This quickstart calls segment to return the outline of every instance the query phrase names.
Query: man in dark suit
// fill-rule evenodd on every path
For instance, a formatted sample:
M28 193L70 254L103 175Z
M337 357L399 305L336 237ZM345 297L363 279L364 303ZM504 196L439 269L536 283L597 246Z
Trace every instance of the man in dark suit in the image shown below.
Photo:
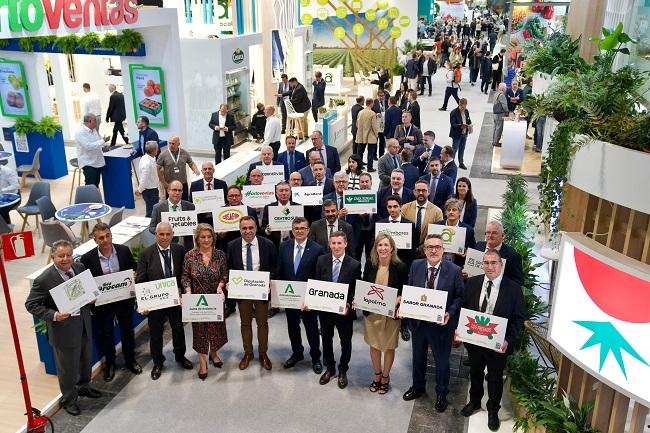
M215 164L219 164L222 160L222 153L223 155L223 160L228 159L230 155L230 150L234 142L234 134L236 127L234 116L228 112L229 108L227 104L221 104L218 111L211 114L211 118L209 124L209 128L213 131L212 142L215 152Z
M348 284L348 290L345 311L341 314L319 311L323 349L323 358L326 369L318 383L325 386L336 373L336 363L333 350L334 329L336 328L341 342L341 356L339 362L337 385L341 390L348 385L347 375L348 365L351 357L354 313L351 307L352 300L354 300L356 280L361 278L361 264L347 253L347 235L341 231L334 231L330 237L329 242L330 253L318 257L315 273L315 279L325 281Z
M447 176L452 180L452 184L455 185L456 180L458 171L458 168L455 162L454 157L454 149L450 146L444 146L441 151L440 160L442 164L442 168L441 172Z
M467 106L467 98L461 98L458 107L451 111L450 116L450 130L449 135L452 139L452 147L455 154L457 152L459 168L463 169L467 169L464 163L464 152L468 135L472 127L472 123L469 112L466 108Z
M397 105L397 97L391 96L388 100L389 105L387 109L385 114L384 125L384 134L387 139L394 137L396 128L401 122L402 111Z
M426 69L427 74L423 73L421 75L420 80L420 95L424 95L425 84L428 83L428 96L431 96L432 92L432 87L431 76L435 74L437 70L437 66L435 61L430 54L427 54L422 64L422 72Z
M137 121L137 125L139 137L137 142L133 143L136 157L143 157L145 149L145 144L149 141L154 141L158 143L160 142L158 135L156 131L149 127L149 118L146 116L140 116Z
M254 218L247 216L241 218L239 225L241 237L229 242L227 249L227 256L228 268L232 270L240 270L270 272L272 280L275 272L277 252L275 247L271 241L257 235L257 226ZM252 321L254 316L257 326L258 349L260 364L265 370L272 370L272 364L267 355L268 345L268 300L250 300L244 299L239 301L239 308L241 324L241 330L244 354L239 364L240 371L246 369L254 358L252 338L253 338Z
M287 111L285 103L283 98L291 95L291 89L288 80L288 75L283 73L281 76L281 80L278 84L277 92L275 96L277 97L277 105L281 108L282 122L282 133L284 134L286 129L287 117Z
M350 243L355 246L352 252L353 257L359 261L359 257L356 254L356 250L357 240L359 235L358 230L360 229L359 224L360 222L359 215L353 214L348 214L348 210L345 206L344 201L344 193L348 188L349 183L346 173L340 172L334 175L335 191L323 196L323 202L330 200L337 204L338 212L338 217L342 219L352 226L354 237L350 239Z
M298 82L297 78L293 77L289 79L290 89L291 87L290 101L295 111L304 115L301 120L303 123L303 132L306 134L308 130L308 122L307 117L312 104L309 99L306 89L302 84Z
M263 216L261 224L261 228L267 238L272 241L276 249L279 247L281 241L285 241L289 239L291 235L291 231L287 230L279 231L274 229L269 222L269 207L279 207L284 209L288 206L300 206L300 204L291 200L292 197L291 188L287 182L281 182L275 185L275 189L276 201L269 204L264 207Z
M412 121L412 115L410 111L404 111L402 114L402 123L396 127L394 137L398 142L402 148L406 148L413 150L423 142L423 136L421 130Z
M321 131L316 130L311 133L311 140L314 147L313 147L306 152L307 160L313 151L320 155L320 159L331 172L333 174L341 170L340 159L338 151L335 147L323 144L323 136Z
M391 172L395 169L400 168L400 156L399 154L401 150L400 146L397 140L393 138L389 138L386 143L387 147L387 152L381 157L379 159L377 164L380 183L380 187L386 187L390 185Z
M476 245L475 237L473 228L460 220L461 209L461 205L459 200L453 197L449 197L446 202L443 209L445 217L441 220L433 223L437 225L441 225L461 227L465 229L465 233L464 254L458 254L450 252L445 253L445 258L451 260L462 269L465 263L465 255L467 248L471 248L475 249Z
M323 186L323 195L326 195L334 191L335 187L332 178L326 176L326 169L325 165L320 161L316 161L311 167L311 171L313 178L310 182L303 179L303 186Z
M429 201L431 202L443 210L446 200L453 194L454 188L453 183L449 177L441 173L441 164L440 159L436 157L431 157L429 164L430 173L420 178L429 184Z
M375 239L375 227L376 213L367 213L358 215L357 222L357 226L353 227L353 231L356 237L355 241L356 249L355 256L359 261L365 249L366 260L370 257L370 253ZM359 190L372 190L372 176L368 173L362 173L359 178Z
M111 146L115 146L118 131L127 145L129 142L123 127L123 122L126 118L126 116L123 93L117 92L115 84L109 84L108 89L111 94L109 100L109 104L106 115L106 122L114 122L114 124L111 141Z
M195 206L191 203L181 199L182 193L182 184L178 181L172 181L169 185L167 192L169 196L168 200L157 203L153 208L149 228L150 233L155 234L158 223L161 222L161 217L163 212L172 212L194 210ZM193 237L189 235L181 237L181 240L186 252L193 248ZM174 236L174 244L178 243L179 239Z
M357 129L357 123L358 115L363 109L365 100L364 96L357 96L355 104L350 108L351 116L351 132L353 141L352 142L353 146L352 153L354 154L358 154L358 147L356 139Z
M318 108L325 105L325 97L326 81L322 78L322 74L319 70L314 73L315 80L312 83L312 112L315 122L319 121L318 120Z
M416 146L413 156L412 163L418 167L422 176L427 174L429 163L434 156L439 158L442 149L443 148L435 143L435 133L430 130L423 133L423 145Z
M415 187L415 183L421 176L420 172L418 167L412 164L413 152L408 149L405 149L400 153L401 163L400 169L404 172L404 186L412 191Z
M411 113L411 123L419 129L421 127L420 116L420 107L417 101L417 94L415 90L410 90L408 97L408 101L406 106L406 110Z
M488 398L487 404L488 418L488 428L492 431L498 431L500 426L498 415L503 389L503 371L507 361L507 356L513 352L515 342L522 329L525 318L525 306L521 286L508 278L501 275L502 271L501 257L498 251L490 248L484 255L483 260L484 276L476 276L467 280L462 306L469 309L495 315L508 320L504 343L498 351L466 343L470 364L470 394L469 401L460 412L463 416L468 417L481 408L481 402L484 392L485 369L487 366Z
M75 416L81 413L77 401L79 396L97 398L101 396L100 392L90 387L92 368L92 331L90 311L90 305L86 305L73 314L60 312L49 292L52 289L85 270L84 266L79 263L73 263L73 245L69 242L62 239L53 243L51 253L54 263L35 279L25 303L26 310L38 319L45 321L47 326L47 338L54 351L59 385L62 395L60 403L69 414Z
M446 397L449 391L450 372L449 365L449 358L451 351L454 332L456 327L464 290L463 281L460 268L447 260L443 260L443 241L440 235L433 234L426 237L424 245L426 258L414 261L410 269L408 284L414 286L447 292L447 298L443 323L439 324L415 319L408 320L412 336L413 364L413 383L403 396L404 400L414 400L425 393L427 361L427 354L430 346L435 361L436 375L436 396L435 411L444 412L448 405Z
M278 155L277 162L283 164L285 168L285 180L288 180L291 173L302 169L307 166L306 158L302 152L296 150L296 144L297 140L295 136L287 135L285 139L286 150L282 152Z
M176 277L179 293L182 286L180 279L183 267L183 260L185 252L182 246L172 243L173 229L169 223L161 222L155 228L156 243L142 250L139 257L135 280L136 283L150 282L167 278ZM182 317L182 310L180 305L151 311L139 311L148 317L148 321L150 336L150 350L154 365L150 375L153 380L157 380L161 375L165 358L163 354L163 336L165 320L169 320L172 333L173 350L176 362L185 369L191 370L194 366L185 356L186 348Z
M480 251L485 251L492 249L498 250L502 258L506 260L504 271L504 276L521 286L524 282L524 275L522 267L522 257L518 252L504 242L504 232L502 224L494 219L487 224L485 233L486 241L481 241L476 243L476 249Z
M261 160L250 164L248 170L247 174L247 178L250 178L251 171L256 168L263 165L266 166L283 166L284 164L273 160L274 153L273 149L269 146L262 146L260 152L260 156ZM285 170L285 176L286 174L286 168Z
M378 216L382 218L388 218L388 213L386 207L386 200L389 195L396 195L400 197L402 203L406 203L414 200L415 198L413 191L404 186L404 173L402 169L399 168L392 171L389 186L385 188L381 188L378 192L377 198Z
M275 278L281 280L306 282L309 278L314 278L317 259L326 252L319 244L308 238L309 230L309 223L306 218L296 217L292 223L293 239L282 242L279 249ZM304 359L300 325L302 319L309 344L313 371L317 374L322 374L320 342L317 313L313 311L304 311L286 308L287 327L292 351L291 356L283 363L283 368L292 368L295 364Z
M396 195L390 195L385 199L386 203L385 206L388 216L382 219L378 219L376 223L402 223L411 224L411 230L412 234L411 241L412 248L398 250L397 254L400 260L409 268L413 260L413 253L417 245L418 235L416 232L414 223L401 214L402 201L400 197Z
M139 374L143 371L135 358L135 349L133 323L133 315L135 302L134 298L131 298L111 303L94 307L93 320L98 331L96 335L100 354L105 357L103 372L103 377L106 382L112 381L115 373L115 359L114 322L116 318L120 329L122 351L127 369L135 374ZM100 222L94 226L92 232L94 240L98 247L87 252L81 258L81 262L91 273L95 277L128 270L135 271L136 265L130 250L127 246L112 243L112 236L110 228L106 223Z
M323 201L323 210L325 217L312 223L310 229L309 238L316 242L329 252L329 240L333 233L337 231L342 231L346 236L346 253L352 256L355 250L353 243L354 232L351 225L342 219L339 218L337 204L335 201L329 200Z
M190 202L193 204L193 200L192 193L213 190L223 190L224 203L226 196L228 187L225 181L223 181L214 177L214 165L212 161L205 160L201 166L201 172L204 178L193 181L190 186L189 197ZM212 213L210 212L198 213L198 223L204 223L213 224Z
M388 104L386 99L387 91L386 93L380 85L378 90L377 97L374 101L372 109L374 112L378 114L379 127L378 140L378 153L373 155L373 158L376 160L378 156L380 157L384 154L386 141L385 130L385 113L388 107Z
M318 152L313 152L307 156L308 164L298 171L302 177L303 186L308 186L313 183L314 183L315 179L313 169L314 171L314 164L317 162L322 162L320 156ZM329 169L325 167L324 162L323 165L325 172L324 176L329 179L331 179L333 174Z

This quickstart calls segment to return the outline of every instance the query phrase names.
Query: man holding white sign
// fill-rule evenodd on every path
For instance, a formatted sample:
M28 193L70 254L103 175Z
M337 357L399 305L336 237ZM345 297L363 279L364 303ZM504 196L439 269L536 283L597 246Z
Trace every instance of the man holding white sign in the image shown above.
M469 401L460 412L466 418L481 409L481 401L484 394L484 387L485 370L487 366L488 396L487 406L488 416L488 428L493 431L497 431L501 425L498 416L503 389L503 371L507 360L507 356L513 352L515 342L522 329L525 318L525 308L521 286L502 275L502 266L501 257L498 251L494 249L488 249L483 258L485 276L476 276L467 280L462 306L468 309L498 316L507 320L507 326L503 343L499 349L490 349L472 344L465 343L468 352L470 363L470 394ZM457 329L459 335L467 330Z
M134 297L96 306L95 305L93 318L99 331L95 336L99 338L97 344L100 349L100 355L105 356L103 372L103 377L106 382L112 381L115 373L115 359L114 322L116 318L119 326L122 346L122 351L127 369L136 374L140 374L143 370L135 359L135 348L133 324ZM94 240L98 247L86 253L81 257L81 261L94 277L98 277L128 270L135 271L136 263L132 256L130 249L126 246L112 243L112 236L110 228L106 223L100 222L94 226L92 232ZM131 275L131 287L134 279ZM114 286L124 281L111 284ZM98 288L102 291L102 287Z
M277 225L282 224L291 226L291 222L295 216L304 216L304 212L300 214L302 208L299 204L291 200L292 195L289 183L283 180L278 183L275 187L276 196L277 200L265 206L262 219L261 226L267 236L274 244L277 249L281 241L289 240L291 234L291 230ZM274 210L273 215L269 216L270 210ZM301 208L297 210L294 206Z
M59 240L52 245L51 252L54 264L34 280L25 304L27 311L47 323L47 338L53 349L56 362L58 380L62 396L59 403L69 414L76 416L81 413L77 401L79 396L97 398L101 396L100 392L90 387L92 368L92 330L89 304L84 306L78 312L68 313L62 313L56 305L50 293L51 289L85 271L84 265L72 262L73 246L69 241Z
M461 209L461 205L459 200L455 198L449 198L445 203L445 218L430 227L429 233L434 233L432 230L436 229L435 233L440 233L445 245L445 258L451 260L458 266L462 268L465 262L465 255L467 248L476 248L476 243L474 233L474 229L460 220ZM434 226L447 226L441 229Z
M326 312L319 312L323 350L323 358L326 369L318 382L325 386L336 373L336 364L333 349L334 328L336 328L341 342L341 355L339 363L338 387L342 389L348 385L347 374L348 366L351 356L352 347L353 319L354 314L350 304L354 298L356 280L361 278L361 264L345 252L348 242L346 234L341 231L334 231L329 239L329 246L331 253L319 257L316 267L315 279L323 281L329 281L348 285L345 310L341 314Z
M449 358L451 352L453 337L463 296L464 288L461 269L449 261L443 259L443 241L440 235L427 235L424 244L426 258L415 260L410 269L408 284L434 291L447 291L447 297L443 322L439 324L415 319L409 319L412 337L413 363L413 380L411 388L403 395L403 399L408 401L419 397L425 393L427 358L428 350L430 346L435 361L436 369L436 396L435 411L444 412L448 405L447 398L450 377ZM406 302L403 296L402 303Z
M398 248L397 254L400 259L408 268L413 261L415 247L417 244L417 237L414 228L414 223L401 214L402 200L398 195L389 195L385 200L385 206L388 214L387 218L377 220L376 225L376 234L381 233L377 225L381 228L383 223L396 227L395 234L400 234L399 239L393 236ZM400 246L405 247L407 242L409 244L409 248L400 248ZM390 234L392 235L392 228Z
M194 210L195 208L193 204L187 201L181 199L183 190L183 186L181 182L176 180L169 183L167 190L168 196L167 200L154 205L150 222L149 229L150 233L155 234L158 223L162 221L162 212L171 213ZM179 243L179 239L187 252L193 247L193 240L191 235L180 238L176 237L172 239L173 244Z
M205 206L206 205L214 207L224 205L228 186L224 181L214 177L214 165L212 161L204 161L201 166L201 172L203 177L192 182L190 186L190 200L195 206L197 210L203 210L207 211L198 215L198 223L204 222L212 225L212 215L207 213L213 209ZM198 198L199 204L194 200Z

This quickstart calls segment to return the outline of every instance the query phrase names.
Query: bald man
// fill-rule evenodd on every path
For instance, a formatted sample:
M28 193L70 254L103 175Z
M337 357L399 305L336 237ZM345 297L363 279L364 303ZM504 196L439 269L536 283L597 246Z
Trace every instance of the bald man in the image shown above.
M114 123L111 141L111 146L115 146L118 132L122 137L125 144L129 143L128 137L126 135L123 125L123 123L126 118L124 98L123 94L117 91L115 84L109 84L108 89L110 93L109 104L106 114L106 122L114 122Z
M188 165L195 175L201 175L190 154L184 149L180 148L180 138L177 136L171 136L168 141L168 146L160 152L157 159L158 177L164 188L168 190L170 183L175 180L179 181L182 185L183 190L182 195L182 200L188 200L189 196L188 189L188 184L187 167Z

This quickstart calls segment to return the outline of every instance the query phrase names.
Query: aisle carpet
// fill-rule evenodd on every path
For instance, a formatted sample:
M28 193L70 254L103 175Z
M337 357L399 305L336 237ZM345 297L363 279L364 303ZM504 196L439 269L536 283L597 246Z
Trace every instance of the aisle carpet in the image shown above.
M414 402L404 402L401 397L411 383L410 343L400 342L391 378L393 389L385 396L370 393L366 388L373 374L367 346L364 342L362 320L355 321L352 358L348 374L349 384L345 390L338 389L335 379L325 386L318 385L318 377L311 369L311 361L304 360L291 370L282 369L282 363L290 354L285 315L281 313L269 320L269 356L273 363L273 371L262 370L257 359L244 372L237 369L242 352L238 316L231 316L227 321L229 343L219 352L225 366L220 370L210 365L208 378L204 383L198 379L196 371L182 370L174 361L171 343L163 348L167 361L161 377L157 382L150 379L151 362L144 367L144 374L134 378L82 431L86 433L127 432L178 432L185 431L226 433L231 432L337 432L382 431L407 432ZM185 328L189 359L198 364L197 355L191 348L191 325ZM335 357L339 356L338 342L335 336Z

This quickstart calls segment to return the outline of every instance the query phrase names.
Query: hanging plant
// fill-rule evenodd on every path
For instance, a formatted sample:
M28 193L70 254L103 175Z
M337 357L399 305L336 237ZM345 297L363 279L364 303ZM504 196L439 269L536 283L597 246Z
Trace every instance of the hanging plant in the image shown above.
M73 34L61 37L58 37L56 41L56 46L58 46L64 54L73 54L77 46L79 39L79 37Z
M34 48L34 38L28 37L24 38L19 38L18 40L18 44L21 50L25 52L33 52Z
M83 35L79 38L78 43L87 53L90 53L97 47L101 44L101 39L97 33L90 32Z
M116 34L110 33L106 33L101 40L101 44L100 45L105 48L114 49L116 48L118 37Z
M0 49L2 48L6 48L9 44L10 43L10 39L0 39Z
M125 29L122 33L117 36L117 40L115 48L118 53L123 54L129 53L134 51L138 49L142 43L142 35L138 32L131 30Z
M37 43L38 41L41 50L43 50L55 44L58 38L55 34L50 36L43 36L35 37L33 38Z

